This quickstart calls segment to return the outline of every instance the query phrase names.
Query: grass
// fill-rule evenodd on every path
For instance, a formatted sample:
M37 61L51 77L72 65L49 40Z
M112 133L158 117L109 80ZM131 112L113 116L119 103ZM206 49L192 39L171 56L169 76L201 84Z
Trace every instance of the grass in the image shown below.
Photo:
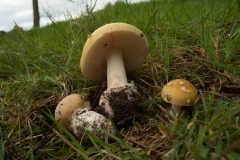
M61 22L54 22L48 26L27 31L16 30L5 34L1 34L0 45L0 140L0 159L47 159L187 159L237 159L240 155L240 122L239 118L240 114L240 30L239 26L240 22L239 1L233 0L226 1L222 0L151 0L151 1L132 4L128 1L118 1L114 4L107 4L103 10L93 12L91 6L87 6L85 14L81 17ZM128 76L128 80L134 80L142 97L142 102L140 106L145 111L142 119L133 121L132 126L120 129L117 135L109 135L114 141L102 141L89 132L86 133L92 141L92 145L81 145L73 135L55 122L52 115L58 103L63 97L72 93L80 93L89 97L93 107L98 105L100 94L105 90L104 82L93 82L85 78L79 70L79 61L82 49L88 35L100 26L112 22L125 22L136 26L146 34L149 40L150 50L147 60L136 72ZM169 115L170 105L164 102L157 96L163 85L174 78L185 78L194 84L198 90L199 100L192 110L187 107L179 117L174 118Z

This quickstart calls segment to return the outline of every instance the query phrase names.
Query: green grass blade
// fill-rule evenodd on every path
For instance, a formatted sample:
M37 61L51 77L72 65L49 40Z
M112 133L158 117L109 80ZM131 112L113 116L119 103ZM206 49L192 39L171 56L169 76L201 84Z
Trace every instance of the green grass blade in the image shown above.
M0 126L0 159L4 160L5 150L4 141L2 133L2 130Z

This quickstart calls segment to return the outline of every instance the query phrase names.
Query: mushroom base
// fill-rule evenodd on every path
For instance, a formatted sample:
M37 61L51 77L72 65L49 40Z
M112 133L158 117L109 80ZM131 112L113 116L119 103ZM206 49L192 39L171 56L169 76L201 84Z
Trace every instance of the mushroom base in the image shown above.
M172 104L172 110L170 111L170 115L174 116L179 114L181 112L182 108L182 106L178 105L176 105Z
M174 117L175 115L176 117L182 114L184 114L184 117L187 118L192 118L193 116L193 114L194 108L189 106L182 106L176 105L172 105L172 108L169 113L170 113L170 115Z
M70 129L80 141L82 144L86 144L91 142L91 141L85 132L87 130L92 133L96 135L99 138L103 140L108 137L109 138L105 132L104 131L108 132L112 134L116 134L115 129L110 120L103 116L103 115L97 113L97 112L86 110L88 109L83 109L79 108L81 109L76 109L73 114L72 117L70 128Z
M138 109L139 110L138 104L140 101L140 95L137 91L136 87L133 83L129 83L123 87L113 88L109 88L101 95L99 105L99 112L107 117L111 118L115 123L116 125L121 126L126 126L135 117L139 115Z

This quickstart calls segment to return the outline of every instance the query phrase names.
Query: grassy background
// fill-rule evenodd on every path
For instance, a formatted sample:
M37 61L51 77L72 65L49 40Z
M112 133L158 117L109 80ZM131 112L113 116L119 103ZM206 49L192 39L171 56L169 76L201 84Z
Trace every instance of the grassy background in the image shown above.
M33 29L29 31L16 30L0 35L0 150L0 159L52 159L197 159L237 159L240 155L240 55L240 23L239 0L152 0L151 1L132 4L127 1L118 1L114 4L107 4L103 10L93 12L91 6L86 6L86 13L77 19L72 19L62 22L56 22L46 27ZM117 136L109 135L115 139L113 142L102 141L90 133L87 133L94 145L80 145L76 139L66 130L54 122L52 115L58 102L65 96L74 93L80 93L89 97L93 106L97 106L100 95L105 89L105 83L88 81L81 73L79 67L79 61L82 49L88 35L100 26L113 22L126 22L139 28L148 36L150 51L145 64L133 74L127 76L129 80L134 80L142 97L143 102L139 105L144 109L145 113L141 120L134 121L132 126L120 130ZM193 110L186 109L178 118L174 118L169 115L170 105L164 102L157 96L163 85L174 78L185 78L196 86L200 98Z

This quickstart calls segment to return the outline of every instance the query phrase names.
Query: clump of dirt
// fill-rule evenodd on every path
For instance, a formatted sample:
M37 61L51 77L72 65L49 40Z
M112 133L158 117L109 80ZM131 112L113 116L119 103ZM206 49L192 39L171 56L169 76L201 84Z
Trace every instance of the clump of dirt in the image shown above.
M135 87L129 86L125 86L123 87L107 89L102 95L100 99L100 106L95 109L98 112L112 119L115 124L120 127L126 127L130 125L128 124L132 124L132 120L140 116L141 110L139 106L137 105L141 102L141 97Z

